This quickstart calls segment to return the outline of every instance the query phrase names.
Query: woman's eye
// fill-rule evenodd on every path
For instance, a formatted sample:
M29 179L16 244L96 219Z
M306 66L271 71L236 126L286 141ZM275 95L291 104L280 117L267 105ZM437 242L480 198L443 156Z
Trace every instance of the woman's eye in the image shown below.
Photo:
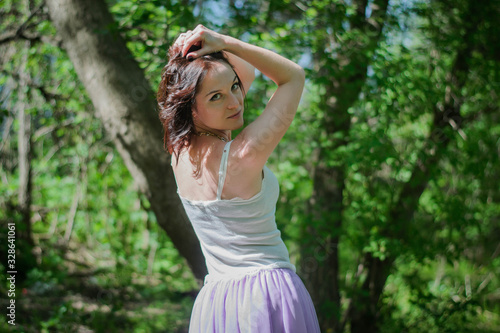
M232 91L233 90L239 89L239 84L238 83L234 83L232 87Z
M211 99L209 100L214 101L215 101L219 99L220 99L220 94L218 93L214 95L213 95Z

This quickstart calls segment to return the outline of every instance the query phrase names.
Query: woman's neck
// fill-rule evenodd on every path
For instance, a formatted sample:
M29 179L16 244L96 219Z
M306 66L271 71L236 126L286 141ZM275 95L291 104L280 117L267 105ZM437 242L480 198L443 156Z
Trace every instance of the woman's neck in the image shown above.
M220 130L202 127L200 126L195 126L195 130L197 135L200 136L211 136L219 139L223 141L227 142L231 141L231 130Z

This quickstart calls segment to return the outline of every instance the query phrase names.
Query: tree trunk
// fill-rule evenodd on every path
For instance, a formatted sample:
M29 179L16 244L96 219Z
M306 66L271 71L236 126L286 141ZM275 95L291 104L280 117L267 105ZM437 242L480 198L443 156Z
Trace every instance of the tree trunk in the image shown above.
M201 280L207 272L200 245L176 192L176 185L170 163L170 156L163 150L162 129L156 111L155 95L145 77L119 33L105 2L101 0L47 0L51 19L56 27L68 54L80 79L88 92L96 111L96 115L101 119L107 132L110 136L141 192L145 193L160 225L166 232L181 255L185 257L196 278Z
M26 279L28 270L36 266L36 263L33 251L34 244L31 225L32 185L32 126L31 116L27 109L29 110L27 80L29 74L25 71L28 61L28 54L30 46L30 42L26 41L20 51L22 55L19 72L20 79L18 83L18 97L16 105L17 117L19 123L18 138L18 160L19 180L17 209L20 214L20 219L13 220L16 224L16 267L9 270L17 271L17 278L21 283Z
M338 246L342 220L343 204L343 194L345 186L345 163L340 163L336 166L329 166L327 162L332 159L327 155L348 143L344 140L336 140L330 148L320 148L317 160L318 161L313 173L313 180L314 184L312 196L308 204L308 213L312 223L308 223L305 232L310 236L305 236L302 251L302 261L301 274L315 304L322 332L333 328L336 332L340 316L340 289L338 273L339 269L339 257ZM343 133L346 137L350 127L350 117L346 110L338 104L336 99L329 99L321 103L326 110L324 123L327 133ZM327 88L325 96L338 96L334 88Z
M329 138L327 144L319 148L316 157L317 163L313 172L313 193L308 204L308 213L310 220L304 232L304 241L301 245L301 274L315 304L320 325L322 331L341 332L342 324L340 320L341 304L339 274L339 243L341 234L346 170L346 164L339 158L333 164L331 155L347 145L351 123L351 118L348 109L357 101L367 75L367 69L371 59L367 55L376 49L381 35L388 4L388 0L378 0L373 2L370 21L380 21L377 26L369 23L366 14L367 1L359 0L357 4L357 14L350 18L351 29L358 29L373 37L366 43L351 40L349 45L341 44L342 52L332 61L333 55L325 54L321 46L315 57L315 66L320 76L329 80L325 87L325 93L321 99L321 108L325 110L322 122L322 128L325 137ZM317 45L327 45L333 43L333 36L324 36L325 40L318 40ZM342 23L337 20L330 20L322 24L333 25L333 30L340 29ZM328 16L334 17L338 9L331 3Z
M24 44L20 73L20 79L18 85L17 117L19 122L18 143L19 178L18 199L18 205L22 218L22 223L24 227L17 227L17 235L33 247L33 240L31 230L31 208L32 198L31 194L32 190L32 170L31 166L32 154L32 139L31 116L27 111L28 106L27 99L27 93L26 74L23 69L26 68L28 52L31 43L27 41Z
M350 316L351 326L351 333L378 332L377 325L378 303L391 269L393 262L393 258L387 258L384 260L374 257L369 253L365 257L364 263L368 270L366 278L362 286L357 298L353 299Z

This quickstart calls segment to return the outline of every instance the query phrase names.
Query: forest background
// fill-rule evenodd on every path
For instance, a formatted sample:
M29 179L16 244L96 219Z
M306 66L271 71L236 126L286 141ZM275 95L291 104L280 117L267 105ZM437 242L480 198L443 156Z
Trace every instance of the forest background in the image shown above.
M281 183L276 221L295 265L312 296L323 332L500 332L500 192L498 183L500 150L500 2L496 0L334 0L330 1L150 0L3 0L0 5L0 163L1 309L0 330L30 332L187 332L190 311L206 269L199 245L178 200L168 155L163 151L162 132L154 100L167 50L178 34L200 24L277 52L301 64L307 71L306 86L296 119L268 163ZM8 303L8 223L16 225L16 326L9 325L5 310ZM246 124L256 118L273 92L273 83L259 74L246 100Z

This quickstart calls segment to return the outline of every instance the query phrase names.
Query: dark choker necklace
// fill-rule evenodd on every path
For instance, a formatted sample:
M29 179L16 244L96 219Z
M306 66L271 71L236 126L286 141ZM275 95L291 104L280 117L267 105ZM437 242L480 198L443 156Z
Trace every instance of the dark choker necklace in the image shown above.
M223 137L218 135L211 132L197 132L196 134L199 136L203 136L201 135L208 136L212 136L216 137L221 140L225 142L227 142L227 139Z

